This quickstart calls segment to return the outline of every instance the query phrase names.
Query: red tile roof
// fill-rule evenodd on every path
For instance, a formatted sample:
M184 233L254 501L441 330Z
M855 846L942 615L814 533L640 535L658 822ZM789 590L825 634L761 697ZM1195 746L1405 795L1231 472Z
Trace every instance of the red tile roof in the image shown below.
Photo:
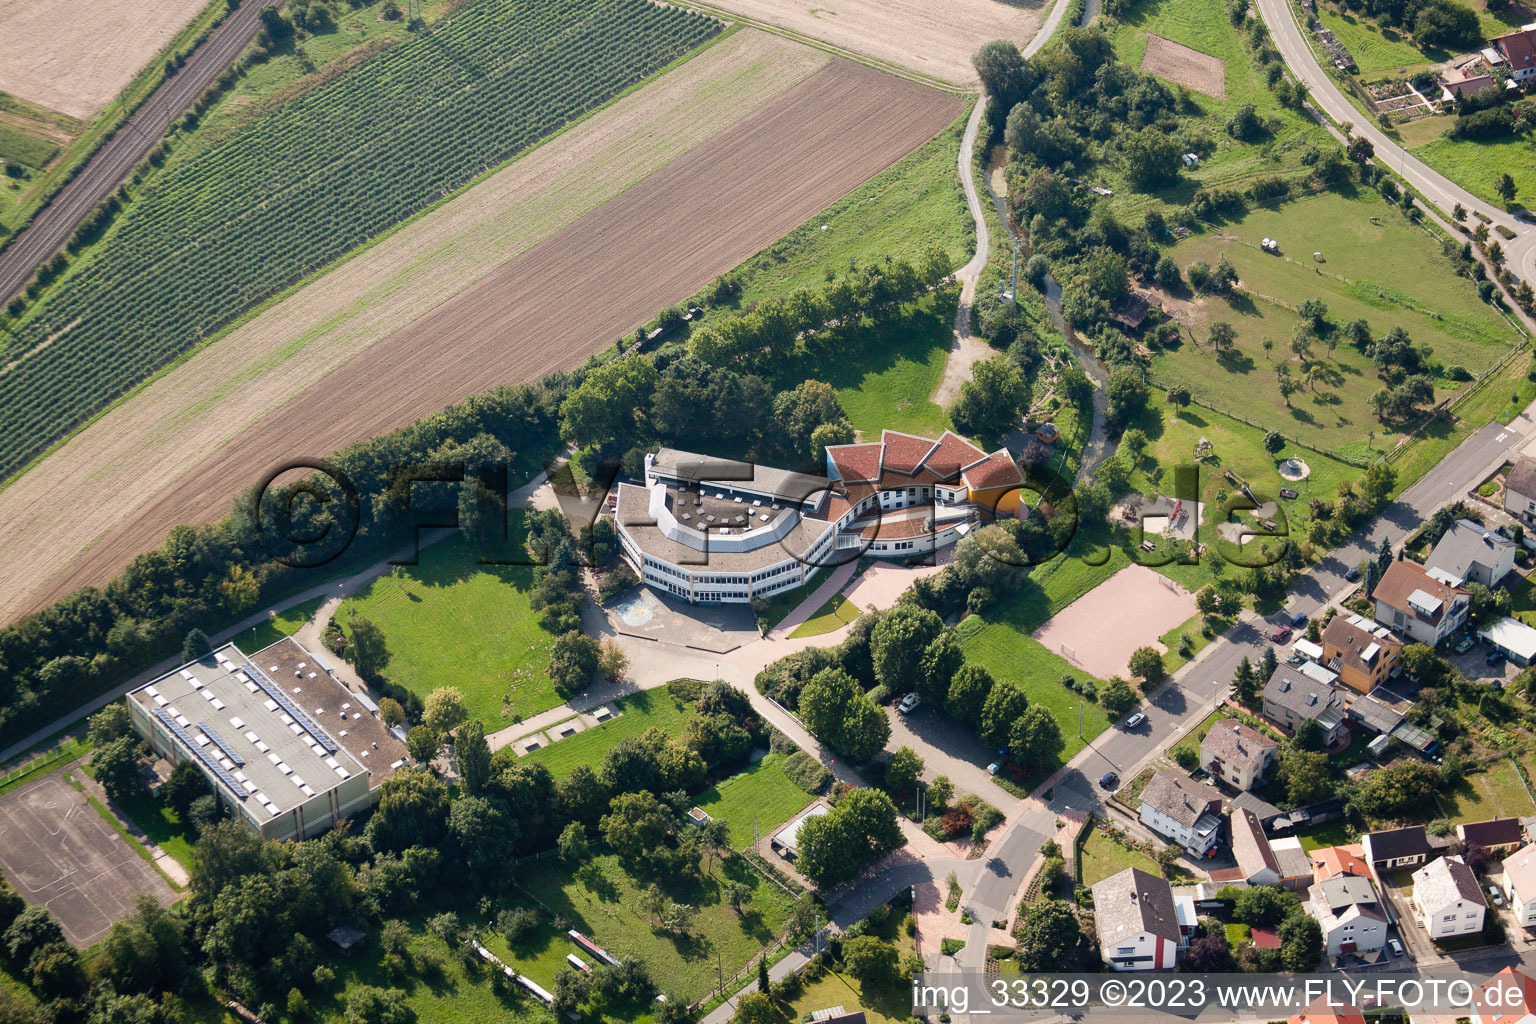
M1018 486L1023 483L1023 478L1006 449L1001 449L989 455L982 461L966 468L962 475L967 486L973 491Z
M1476 1019L1482 1024L1513 1024L1536 1013L1536 978L1511 966L1507 966L1480 985L1473 1000L1481 1004L1489 1001L1483 994L1485 989L1496 989L1499 994L1498 1000L1500 1007L1508 1011L1502 1014L1491 1008L1477 1014ZM1515 1005L1510 1005L1508 990L1512 984L1520 990L1520 996Z
M922 465L942 479L957 477L961 469L986 457L986 453L968 441L951 431L945 431L934 448L930 452Z
M1372 597L1392 608L1433 624L1441 620L1455 598L1468 594L1466 590L1448 586L1433 577L1420 565L1409 560L1393 561L1373 592ZM1440 600L1441 605L1433 615L1422 614L1410 605L1409 598L1415 591L1422 591Z
M882 433L882 442L885 446L884 457L884 469L908 473L913 473L938 443L933 440L885 429Z
M1492 41L1499 49L1510 63L1512 70L1517 71L1536 67L1536 29L1530 29L1495 37Z
M1364 1016L1360 1010L1351 1006L1330 1006L1330 996L1325 994L1317 998L1303 1012L1288 1017L1288 1024L1364 1024Z
M1268 927L1259 926L1250 928L1251 939L1258 948L1277 949L1281 948L1281 941L1276 930Z
M867 443L831 446L826 449L828 456L843 481L872 481L879 477L882 464L882 445L878 443Z
M1368 866L1365 861L1363 847L1359 844L1348 844L1312 850L1310 855L1313 865L1314 881L1318 882L1340 875L1350 875L1368 878L1369 873Z

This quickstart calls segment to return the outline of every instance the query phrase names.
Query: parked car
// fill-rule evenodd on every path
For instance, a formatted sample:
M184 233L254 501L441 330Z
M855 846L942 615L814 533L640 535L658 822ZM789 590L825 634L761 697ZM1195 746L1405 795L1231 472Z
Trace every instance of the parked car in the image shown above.
M1270 634L1270 638L1274 643L1281 644L1288 642L1292 634L1292 629L1287 626L1282 626L1277 628Z
M1501 888L1496 884L1490 884L1488 887L1488 892L1493 904L1497 907L1502 907L1504 904L1504 897Z
M1485 659L1486 664L1491 666L1499 664L1505 660L1505 655L1503 651L1496 649L1489 652Z
M1397 957L1403 956L1405 952L1404 948L1399 940L1395 937L1389 939L1387 943L1388 948L1392 956Z
M1108 771L1100 778L1099 782L1102 787L1112 790L1117 787L1119 780L1118 774L1113 771Z
M1130 729L1135 729L1147 721L1147 717L1145 713L1141 712L1136 712L1125 721L1125 728Z
M1345 579L1350 582L1357 582L1360 578L1360 570L1356 567L1352 567L1345 572Z
M1469 636L1463 636L1457 643L1453 645L1453 651L1458 654L1463 654L1474 645L1474 640Z
M900 702L897 708L898 712L904 715L912 712L921 704L921 698L917 693L913 692L906 695Z
M1298 629L1303 627L1308 623L1308 618L1305 614L1297 612L1290 617L1290 622L1291 626Z

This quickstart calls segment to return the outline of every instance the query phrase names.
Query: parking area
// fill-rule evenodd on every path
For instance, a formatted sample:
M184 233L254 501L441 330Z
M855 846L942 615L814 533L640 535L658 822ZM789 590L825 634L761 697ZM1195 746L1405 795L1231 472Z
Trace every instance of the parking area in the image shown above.
M28 903L46 906L58 920L68 942L81 949L102 939L112 922L128 910L138 893L149 892L164 906L174 901L178 895L150 863L140 856L69 781L66 773L81 771L77 765L45 776L0 797L0 870Z
M1451 665L1469 679L1481 681L1511 680L1523 670L1503 657L1491 664L1488 660L1492 647L1472 634L1473 643L1462 652L1457 652L1453 646L1446 650L1446 656Z

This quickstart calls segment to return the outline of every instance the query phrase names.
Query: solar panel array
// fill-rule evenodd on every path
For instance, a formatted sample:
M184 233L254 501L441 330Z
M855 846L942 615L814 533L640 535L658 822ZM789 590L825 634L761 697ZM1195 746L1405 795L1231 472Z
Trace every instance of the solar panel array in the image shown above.
M244 802L248 794L220 763L200 745L169 715L162 709L156 708L153 712L172 734L182 741L185 747L190 751L235 795Z
M239 767L243 767L246 763L242 756L233 749L210 725L203 721L198 721L196 725L229 759Z
M254 664L250 662L246 670L253 680L303 728L308 732L330 753L335 753L339 748L335 741L304 711L294 703L287 693Z

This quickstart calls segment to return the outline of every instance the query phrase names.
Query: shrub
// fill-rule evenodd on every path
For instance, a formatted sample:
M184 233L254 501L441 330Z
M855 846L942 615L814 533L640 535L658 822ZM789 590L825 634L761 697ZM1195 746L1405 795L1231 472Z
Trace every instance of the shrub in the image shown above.
M831 772L815 757L804 751L797 751L785 759L781 769L796 785L811 795L817 795L824 791L832 777Z

